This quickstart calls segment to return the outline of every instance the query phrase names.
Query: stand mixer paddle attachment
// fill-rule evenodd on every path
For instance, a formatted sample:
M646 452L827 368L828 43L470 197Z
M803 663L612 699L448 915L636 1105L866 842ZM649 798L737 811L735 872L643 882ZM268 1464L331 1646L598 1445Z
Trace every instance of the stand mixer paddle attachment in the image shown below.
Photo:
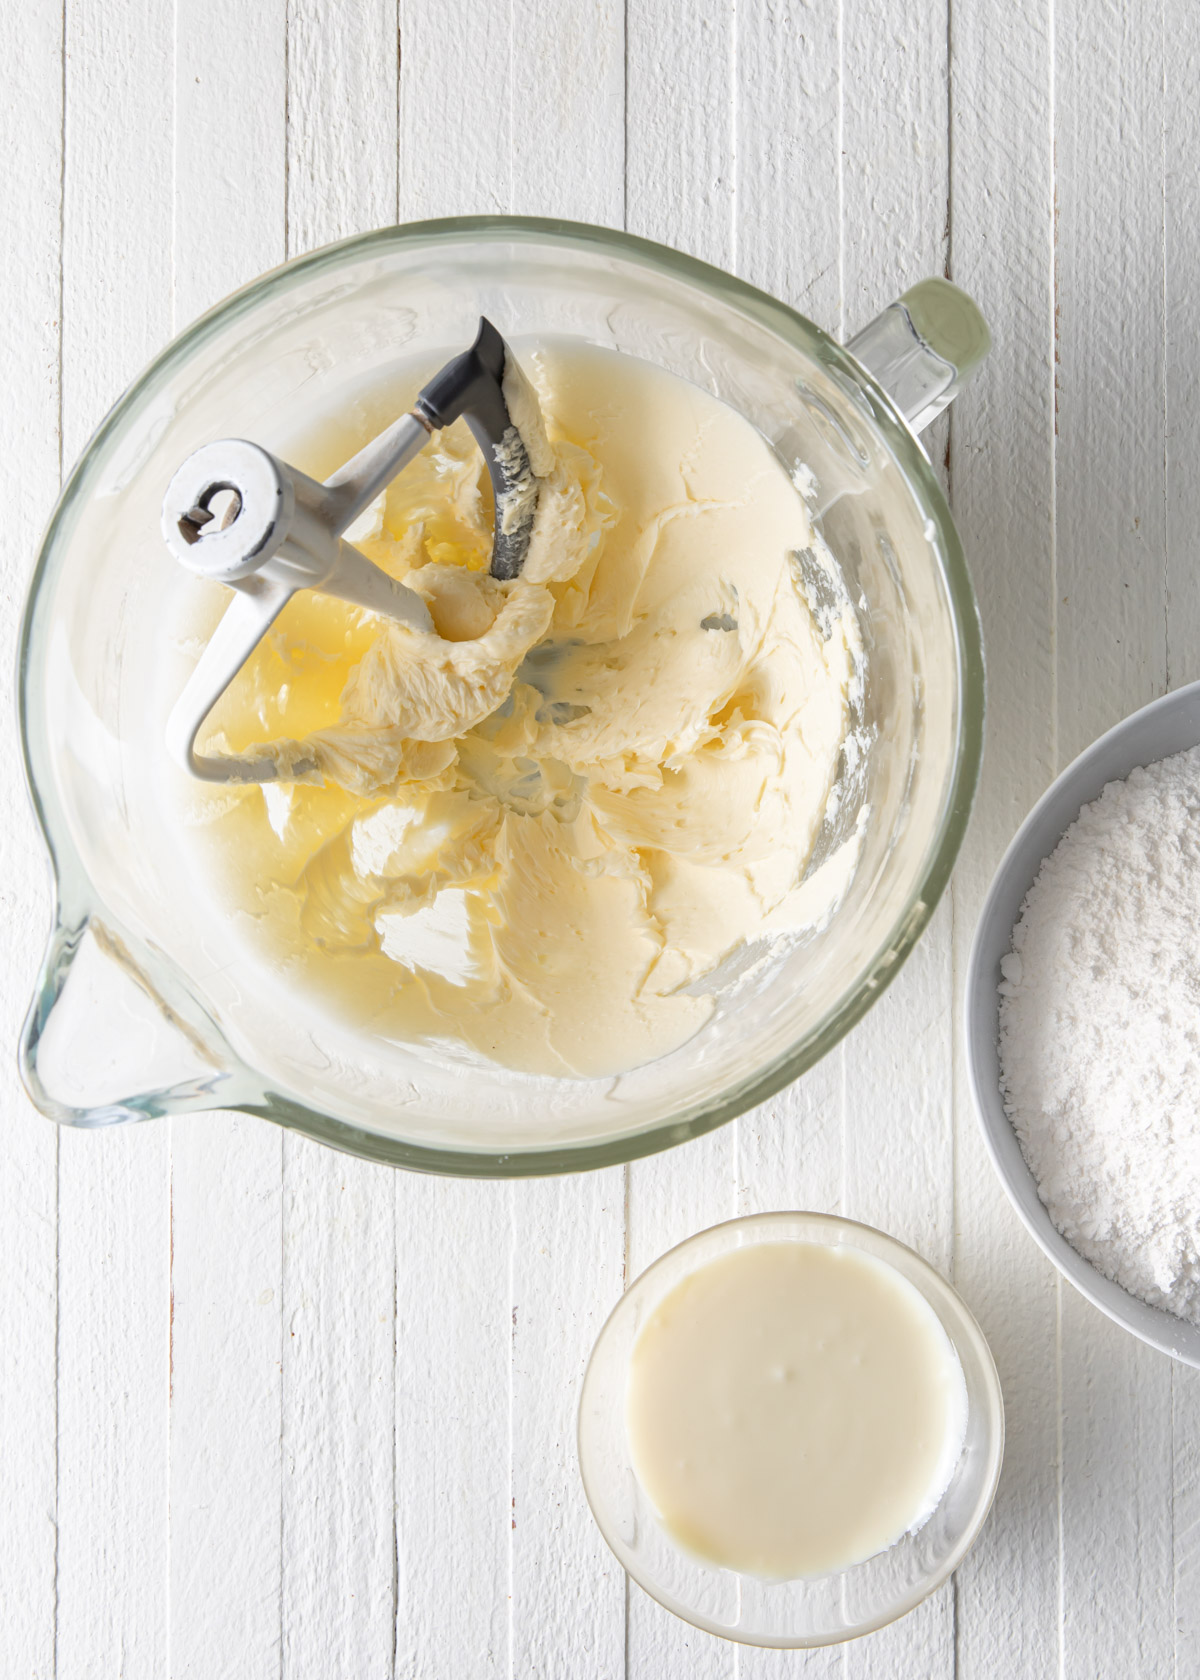
M418 594L380 569L344 537L354 521L429 441L433 433L463 417L482 452L494 490L495 517L490 576L502 581L519 576L529 545L540 490L521 434L510 415L502 384L511 353L495 326L482 317L474 344L443 367L421 390L412 408L321 484L251 442L235 439L211 442L190 455L171 479L162 506L162 531L171 555L189 572L228 585L235 593L168 719L166 738L170 755L194 776L209 782L266 782L281 778L280 766L268 760L197 754L194 744L210 712L296 591L315 588L401 622L418 635L437 638L427 605ZM292 776L314 770L315 764L301 760L290 767Z

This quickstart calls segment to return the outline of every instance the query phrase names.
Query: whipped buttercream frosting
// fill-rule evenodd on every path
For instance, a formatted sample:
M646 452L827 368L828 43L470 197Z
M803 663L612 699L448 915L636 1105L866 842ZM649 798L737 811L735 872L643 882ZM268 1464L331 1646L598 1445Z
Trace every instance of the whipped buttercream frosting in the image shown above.
M762 436L729 406L679 378L632 356L555 341L525 352L506 377L506 397L539 484L532 541L521 576L502 583L488 576L493 515L482 459L461 422L436 438L346 535L427 601L437 634L427 635L313 591L296 595L215 711L203 751L260 754L280 766L280 782L200 793L206 854L226 902L290 982L311 987L365 1030L407 1040L453 1041L512 1069L585 1077L620 1072L677 1048L704 1024L715 1004L704 982L739 947L813 916L812 893L801 891L848 728L847 697L860 655L852 611L816 612L804 570L823 554L797 486ZM326 474L365 439L344 434L314 430L303 466Z

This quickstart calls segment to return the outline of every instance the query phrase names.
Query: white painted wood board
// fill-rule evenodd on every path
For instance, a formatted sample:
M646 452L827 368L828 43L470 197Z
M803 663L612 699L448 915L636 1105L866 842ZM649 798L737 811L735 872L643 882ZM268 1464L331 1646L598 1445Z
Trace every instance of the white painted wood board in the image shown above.
M56 1629L58 1137L24 1101L11 1053L0 1060L0 1113L5 1143L0 1155L0 1439L0 1626L0 1667L41 1680L54 1674ZM15 669L18 616L32 551L58 487L61 462L60 369L62 121L62 13L44 8L0 11L0 56L14 79L41 92L36 109L10 98L0 102L0 146L12 172L0 202L0 247L6 254L5 307L0 316L0 346L12 396L0 406L0 458L22 468L4 475L7 516L0 542L0 601L3 605L2 654L6 670ZM32 817L20 793L20 755L12 725L0 732L0 774L7 789L0 840L0 899L10 959L0 966L0 1021L7 1046L13 1044L25 1014L49 920L48 874L39 856Z
M54 1132L4 1075L0 1321L0 1673L23 1677L512 1675L981 1677L1200 1675L1200 1382L1123 1337L1059 1282L1010 1215L982 1151L964 1083L955 999L979 902L1004 843L1056 768L1123 711L1200 673L1196 120L1200 17L1188 0L930 0L710 0L433 5L433 0L179 0L172 12L134 0L35 0L0 17L6 68L3 335L9 392L0 420L9 499L0 537L4 646L13 649L24 579L60 476L111 399L169 335L226 291L289 254L397 218L518 210L622 225L737 271L844 335L922 273L948 270L984 304L997 341L988 369L929 440L972 562L989 650L989 744L978 806L953 886L918 951L873 1014L806 1079L720 1133L629 1169L529 1186L423 1181L338 1157L247 1117L215 1116L92 1135ZM573 1412L586 1351L622 1284L678 1239L731 1213L803 1204L880 1222L952 1275L991 1337L1006 1390L1010 1450L994 1517L954 1582L906 1622L846 1649L797 1657L737 1650L680 1625L623 1579L590 1522L574 1468ZM0 967L0 1005L11 1044L36 970L49 904L10 729L0 740L10 797L0 835L10 960Z
M138 1126L107 1132L60 1132L58 1214L56 1674L162 1673L169 1661L168 1485L170 1282L170 1128ZM172 330L174 43L171 16L150 3L114 8L88 2L65 10L61 393L64 466L70 466L109 404Z

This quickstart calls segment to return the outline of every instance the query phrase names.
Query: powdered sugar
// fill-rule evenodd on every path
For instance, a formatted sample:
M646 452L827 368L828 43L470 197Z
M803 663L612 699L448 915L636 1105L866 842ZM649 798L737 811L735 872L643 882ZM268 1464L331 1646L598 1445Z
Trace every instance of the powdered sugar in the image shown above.
M1200 747L1132 772L1127 781L1110 783L1068 830L1027 894L1002 971L1000 1014L1001 1085L1007 1109L1054 1224L1086 1259L1133 1294L1200 1325L1200 753Z

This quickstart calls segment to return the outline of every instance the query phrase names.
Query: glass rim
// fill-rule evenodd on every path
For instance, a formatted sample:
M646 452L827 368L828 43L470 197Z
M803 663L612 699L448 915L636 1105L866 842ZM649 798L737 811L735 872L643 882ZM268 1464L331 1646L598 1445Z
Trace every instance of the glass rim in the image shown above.
M981 1532L994 1503L1004 1459L1006 1429L1002 1387L992 1350L975 1316L955 1287L922 1255L893 1235L865 1222L813 1209L779 1209L732 1217L689 1235L656 1258L624 1289L597 1334L585 1366L576 1413L575 1446L581 1481L592 1517L610 1550L642 1590L671 1614L719 1638L760 1648L817 1649L864 1636L901 1619L934 1594L960 1565ZM916 1271L919 1281L902 1274L935 1311L959 1358L959 1341L970 1345L983 1373L984 1406L988 1419L988 1468L972 1520L946 1558L930 1576L902 1598L897 1606L829 1639L741 1638L706 1618L683 1613L632 1570L610 1539L592 1500L582 1446L584 1406L596 1357L614 1322L625 1316L635 1295L674 1258L720 1233L727 1239L723 1252L733 1252L727 1240L746 1227L783 1228L797 1221L833 1226L868 1237L861 1252L880 1251L876 1256L888 1263L889 1254L897 1255ZM945 1305L957 1325L954 1334L947 1327L937 1304ZM780 1240L805 1241L801 1235Z
M921 870L893 924L854 986L804 1037L713 1102L698 1101L641 1129L592 1142L504 1150L439 1147L391 1138L269 1089L262 1076L230 1054L239 1072L251 1074L262 1094L259 1100L179 1099L164 1094L147 1112L154 1115L222 1108L257 1114L357 1156L418 1171L473 1177L545 1176L593 1169L641 1158L715 1129L791 1084L832 1049L885 990L925 929L945 889L964 836L982 763L985 688L982 634L975 596L950 510L920 444L879 384L840 344L795 309L737 277L680 251L623 231L559 219L517 216L470 216L424 220L384 227L319 248L268 270L194 320L150 362L103 417L68 476L43 534L27 590L17 644L17 711L25 778L55 880L55 922L101 914L117 924L90 881L56 797L51 753L39 720L43 645L38 633L39 610L80 503L90 491L126 420L147 404L194 352L268 298L371 253L441 242L527 242L620 256L706 292L842 376L858 389L893 462L937 533L930 543L937 555L955 634L959 706L951 773ZM161 960L147 952L150 979Z

